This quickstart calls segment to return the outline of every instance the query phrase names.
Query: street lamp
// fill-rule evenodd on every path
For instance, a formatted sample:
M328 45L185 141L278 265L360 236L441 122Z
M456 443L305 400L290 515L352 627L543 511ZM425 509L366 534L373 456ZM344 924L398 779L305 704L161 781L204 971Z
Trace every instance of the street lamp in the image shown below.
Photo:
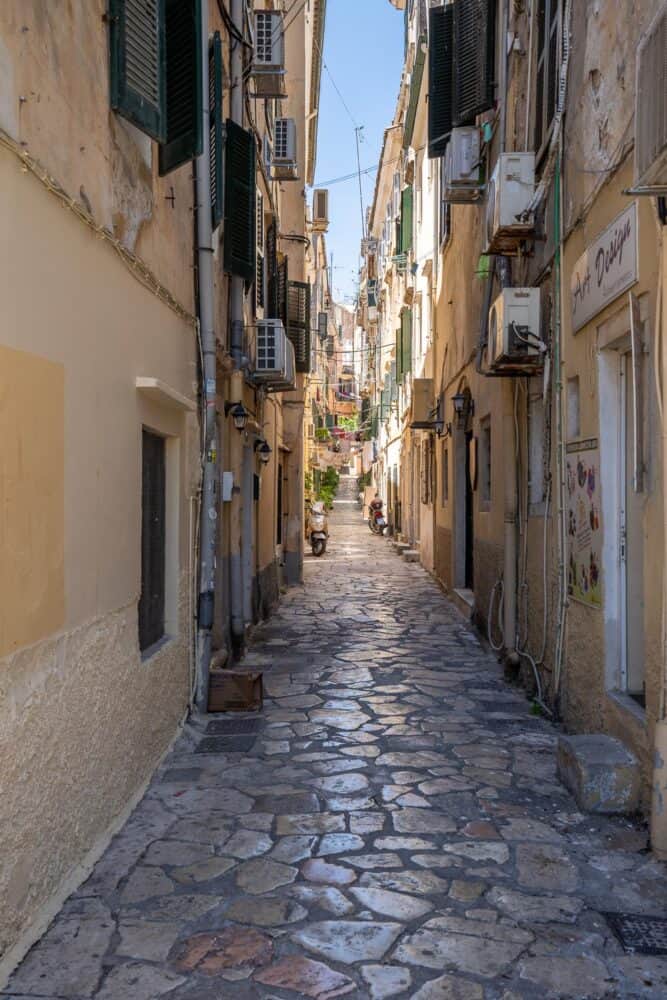
M272 453L272 449L266 441L262 439L256 439L254 447L255 451L257 451L260 462L265 465L269 462Z
M249 415L242 402L238 401L239 402L225 402L225 414L226 416L231 412L235 428L241 433L246 427Z
M454 395L452 399L457 427L462 428L465 424L469 416L474 415L474 402L468 393L459 392Z

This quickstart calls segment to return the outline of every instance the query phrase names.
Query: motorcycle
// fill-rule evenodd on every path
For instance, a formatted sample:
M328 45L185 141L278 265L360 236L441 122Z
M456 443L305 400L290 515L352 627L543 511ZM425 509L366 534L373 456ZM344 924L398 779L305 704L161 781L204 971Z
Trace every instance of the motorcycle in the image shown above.
M323 555L326 550L328 535L328 526L324 503L320 501L312 503L309 514L308 533L313 555L317 557Z
M372 533L382 535L387 525L386 519L383 512L383 502L378 495L369 503L369 526Z

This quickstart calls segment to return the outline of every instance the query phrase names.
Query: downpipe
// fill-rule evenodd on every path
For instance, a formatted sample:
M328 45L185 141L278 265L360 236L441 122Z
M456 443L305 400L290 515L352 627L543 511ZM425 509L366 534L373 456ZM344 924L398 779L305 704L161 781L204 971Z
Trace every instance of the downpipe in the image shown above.
M214 290L210 175L209 167L210 155L209 106L208 0L201 0L203 151L195 162L196 225L197 250L197 292L202 358L203 447L202 498L200 513L199 584L197 614L197 665L195 703L200 712L207 709L209 675L212 649L212 633L214 616L218 503L217 487L218 475L218 451L216 405L217 390L216 377L216 340L214 324Z

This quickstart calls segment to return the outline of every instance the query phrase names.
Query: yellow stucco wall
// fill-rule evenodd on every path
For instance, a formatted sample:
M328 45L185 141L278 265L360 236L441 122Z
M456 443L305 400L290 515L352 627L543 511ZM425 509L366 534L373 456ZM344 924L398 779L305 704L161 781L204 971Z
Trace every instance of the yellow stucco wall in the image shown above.
M62 627L65 615L64 572L64 369L62 365L0 345L0 553L0 657L35 641Z

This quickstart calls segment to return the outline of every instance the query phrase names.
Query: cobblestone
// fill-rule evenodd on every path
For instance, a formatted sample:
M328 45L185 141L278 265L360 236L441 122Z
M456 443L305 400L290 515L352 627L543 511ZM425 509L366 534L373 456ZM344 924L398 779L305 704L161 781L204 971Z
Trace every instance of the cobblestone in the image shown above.
M306 587L289 592L275 616L256 630L247 660L265 670L264 728L250 753L195 755L207 719L193 719L123 830L17 971L2 997L71 1000L209 1000L287 1000L294 997L437 1000L540 1000L547 998L663 999L667 994L667 957L626 955L603 915L615 911L667 916L666 869L646 854L646 831L626 819L583 815L556 777L557 728L532 713L523 693L505 685L500 667L424 570L399 558L387 540L370 535L355 507L340 504L332 520L332 537L325 557L306 560Z

